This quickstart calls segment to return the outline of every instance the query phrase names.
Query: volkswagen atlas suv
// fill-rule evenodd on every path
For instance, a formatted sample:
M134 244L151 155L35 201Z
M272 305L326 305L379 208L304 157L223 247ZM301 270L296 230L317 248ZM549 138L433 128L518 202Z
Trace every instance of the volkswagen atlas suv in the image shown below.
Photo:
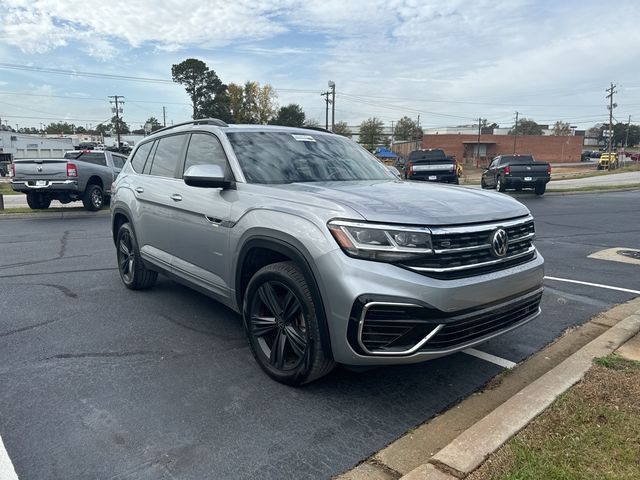
M538 316L543 283L543 259L534 247L534 221L526 206L505 195L451 186L402 181L362 147L348 139L325 131L275 126L229 125L213 118L167 127L142 140L135 148L113 186L111 206L112 229L120 276L125 286L133 290L150 288L160 272L213 298L241 314L251 350L261 368L277 381L298 386L327 374L338 363L353 366L366 366L415 363L456 352L517 328Z

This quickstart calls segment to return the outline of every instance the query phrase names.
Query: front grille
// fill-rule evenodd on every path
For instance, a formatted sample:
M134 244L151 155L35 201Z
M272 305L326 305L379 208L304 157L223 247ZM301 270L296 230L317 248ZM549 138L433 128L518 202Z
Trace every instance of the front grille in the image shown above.
M531 216L501 224L496 223L464 227L438 228L432 228L432 241L434 253L400 264L401 266L431 277L443 279L454 279L489 273L527 262L535 257L535 250L532 243L535 233L534 224ZM499 228L504 228L508 237L508 248L505 257L498 257L493 253L491 245L491 236Z
M453 319L445 324L424 346L421 350L426 351L451 349L507 328L535 314L538 310L542 294L541 292L523 301L501 308L484 312L476 315L471 315L458 319Z
M412 304L377 302L363 299L355 304L352 312L348 335L350 342L354 348L362 353L392 355L405 355L417 352L430 352L449 351L509 328L528 318L532 318L538 310L542 294L541 289L516 298L499 303L461 312L447 313L429 307Z

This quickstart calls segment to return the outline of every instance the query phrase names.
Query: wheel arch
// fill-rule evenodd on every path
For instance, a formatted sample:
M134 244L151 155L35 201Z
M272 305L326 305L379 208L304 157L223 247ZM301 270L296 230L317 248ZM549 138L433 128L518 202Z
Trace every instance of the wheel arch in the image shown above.
M297 245L295 239L286 240L259 235L255 235L246 240L241 247L236 266L235 277L235 292L237 305L244 318L244 311L243 299L246 288L252 275L264 266L282 261L293 261L301 270L309 287L316 309L316 314L320 335L320 339L324 355L333 360L328 324L321 291L312 267L311 254L301 245Z

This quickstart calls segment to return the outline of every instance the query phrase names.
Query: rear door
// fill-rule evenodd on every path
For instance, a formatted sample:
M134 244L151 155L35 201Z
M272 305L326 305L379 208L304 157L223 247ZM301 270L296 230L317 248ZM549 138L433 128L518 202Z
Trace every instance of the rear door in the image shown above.
M228 297L229 287L223 279L228 278L226 255L228 251L229 231L227 224L231 210L231 205L237 195L236 190L225 190L218 188L203 188L188 186L181 180L170 185L171 189L170 196L175 214L170 217L170 229L174 236L171 252L173 256L172 269L192 281L213 289L219 296ZM206 132L191 134L187 146L184 164L180 166L179 178L190 167L195 165L212 164L218 165L231 176L226 155L220 141L216 135Z
M15 167L15 176L12 181L27 181L31 186L35 186L37 182L41 182L49 180L67 180L67 172L66 168L67 160L63 159L19 159L14 161Z

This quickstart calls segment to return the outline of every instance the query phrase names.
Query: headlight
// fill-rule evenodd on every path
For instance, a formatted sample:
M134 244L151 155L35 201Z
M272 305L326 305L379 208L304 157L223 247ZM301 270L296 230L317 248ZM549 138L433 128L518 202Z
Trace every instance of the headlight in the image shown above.
M388 262L407 260L433 253L430 232L427 228L384 225L333 220L328 223L328 228L344 252L353 257L364 259Z

